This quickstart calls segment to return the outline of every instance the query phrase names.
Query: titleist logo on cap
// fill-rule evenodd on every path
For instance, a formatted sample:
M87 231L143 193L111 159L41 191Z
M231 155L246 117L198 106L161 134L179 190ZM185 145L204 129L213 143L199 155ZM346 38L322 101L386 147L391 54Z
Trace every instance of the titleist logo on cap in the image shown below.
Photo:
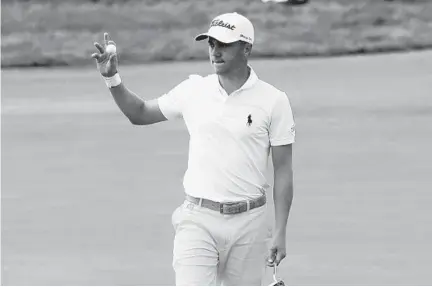
M217 19L212 21L210 26L212 27L213 26L220 26L228 29L233 30L236 28L235 25L232 25L228 23L226 23L221 20L220 20Z

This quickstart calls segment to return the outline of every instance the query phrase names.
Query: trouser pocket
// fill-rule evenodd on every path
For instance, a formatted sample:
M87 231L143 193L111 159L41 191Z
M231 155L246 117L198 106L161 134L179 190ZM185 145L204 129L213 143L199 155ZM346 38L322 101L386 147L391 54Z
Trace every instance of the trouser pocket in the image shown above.
M176 208L172 214L171 219L172 226L174 227L174 231L175 230L177 226L180 221L180 219L179 219L181 215L183 207L183 204Z
M184 215L190 213L194 208L194 204L191 203L187 201L184 201L180 206L176 208L172 214L171 218L171 222L175 230L177 229L177 227L181 222L184 217Z

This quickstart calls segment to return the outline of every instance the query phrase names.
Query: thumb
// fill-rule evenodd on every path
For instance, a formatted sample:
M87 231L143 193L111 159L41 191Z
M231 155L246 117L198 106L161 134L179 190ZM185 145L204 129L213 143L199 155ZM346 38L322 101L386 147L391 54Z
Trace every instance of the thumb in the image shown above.
M269 254L267 260L267 265L271 267L273 266L276 259L277 252L277 248L276 247L272 247L269 252Z
M276 265L278 266L282 260L286 257L286 252L282 250L280 250L277 254L275 262Z

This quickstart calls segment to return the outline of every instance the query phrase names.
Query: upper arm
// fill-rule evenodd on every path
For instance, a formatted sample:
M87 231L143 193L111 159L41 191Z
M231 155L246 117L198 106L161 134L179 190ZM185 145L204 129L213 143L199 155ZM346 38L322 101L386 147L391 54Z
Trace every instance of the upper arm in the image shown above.
M156 123L164 121L168 120L167 119L164 115L160 109L157 97L156 99L149 100L145 101L144 102L141 109L141 116L136 122L132 122L135 124L142 125L147 125Z
M146 125L168 120L179 118L183 117L183 111L186 104L188 97L193 91L194 86L190 78L182 82L172 89L167 93L157 98L150 100L145 101L141 107L140 116L137 124L141 124Z
M282 171L287 172L291 172L292 170L292 144L285 144L287 145L272 146L272 159L275 173L276 172L282 170Z
M164 117L164 118L169 120L183 117L183 114L186 108L190 101L191 95L196 92L199 81L202 77L195 75L190 75L189 78L182 82L167 93L161 96L157 99L157 103L158 109ZM153 104L156 105L156 103Z
M269 138L271 146L276 146L281 145L292 144L295 140L295 125L293 113L290 104L288 97L285 93L279 94L274 103L271 113L271 119L269 127Z
M295 124L293 115L289 100L285 93L281 93L276 100L272 109L269 133L270 143L272 151L272 159L275 172L282 171L283 173L292 172L292 145L295 141Z

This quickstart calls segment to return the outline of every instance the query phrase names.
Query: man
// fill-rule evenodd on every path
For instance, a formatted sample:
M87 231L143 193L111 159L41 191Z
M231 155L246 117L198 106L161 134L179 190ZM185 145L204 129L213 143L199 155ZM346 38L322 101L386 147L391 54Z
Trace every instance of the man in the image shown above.
M185 202L173 212L172 221L175 231L173 262L177 285L261 285L266 263L270 266L278 265L286 255L286 226L293 196L292 145L295 135L293 115L287 95L259 79L248 62L254 40L254 27L248 19L236 12L217 16L211 23L208 32L197 36L196 41L208 40L210 61L216 73L205 77L193 75L167 93L156 99L145 101L126 88L122 83L117 68L118 64L116 54L108 55L104 49L109 44L115 44L104 34L105 46L95 43L99 52L92 55L97 61L97 66L105 80L115 101L123 113L134 125L147 125L178 118L185 120L190 136L188 167L184 177ZM269 251L267 244L272 235L266 219L266 192L269 186L265 176L271 150L274 169L275 230Z

